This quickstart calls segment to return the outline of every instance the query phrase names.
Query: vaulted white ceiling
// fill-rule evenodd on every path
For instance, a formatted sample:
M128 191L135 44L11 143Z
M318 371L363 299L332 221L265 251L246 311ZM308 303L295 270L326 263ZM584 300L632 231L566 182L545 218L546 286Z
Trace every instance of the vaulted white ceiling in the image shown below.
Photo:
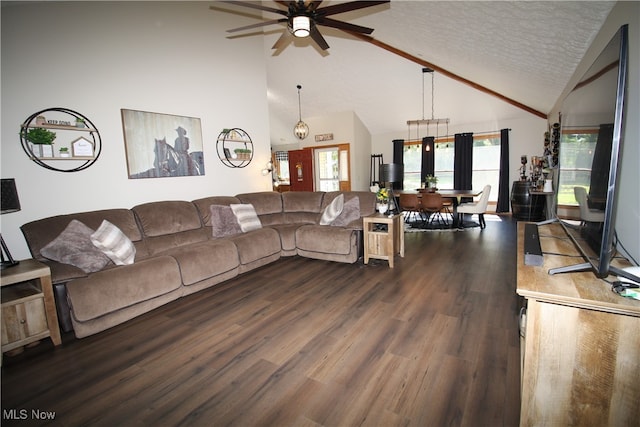
M595 1L392 1L388 4L332 16L336 19L374 28L373 38L393 48L492 91L545 115L554 105L615 3ZM452 123L478 123L522 113L522 109L440 72L435 72L432 98L431 74L423 74L422 65L370 43L331 28L319 27L331 48L324 53L309 39L297 39L281 51L274 52L271 48L284 29L284 24L264 27L264 33L253 33L252 37L264 36L272 144L296 143L291 131L298 118L297 84L302 85L302 118L321 116L337 112L354 111L373 135L407 129L406 120L426 118L450 118ZM265 12L261 18L258 13L246 18L247 25L262 19L276 19L277 15ZM264 6L282 8L274 2L263 1ZM231 9L247 12L246 8L227 6ZM326 1L321 7L337 2Z

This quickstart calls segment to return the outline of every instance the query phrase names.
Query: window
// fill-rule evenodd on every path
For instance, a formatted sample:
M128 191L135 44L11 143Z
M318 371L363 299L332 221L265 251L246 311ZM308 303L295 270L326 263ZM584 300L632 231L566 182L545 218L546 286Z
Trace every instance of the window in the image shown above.
M450 137L437 139L435 144L434 163L434 174L438 179L437 187L440 188L453 189L454 187L453 179L454 163L454 140Z
M500 166L500 135L480 135L474 136L473 151L473 164L472 187L477 190L482 190L486 184L490 184L492 189L489 199L491 201L497 201L498 193Z
M598 136L598 129L584 129L579 129L563 130L560 138L559 161L560 168L558 190L558 204L578 206L574 194L574 186L580 186L584 187L589 191L593 158L595 148Z
M290 180L289 173L289 165L288 152L284 151L276 151L274 154L274 164L278 182L285 184L289 184Z
M500 166L500 134L495 134L474 136L473 151L473 172L472 183L473 189L481 190L487 184L492 186L490 201L497 201ZM454 137L437 138L435 143L434 164L435 175L438 179L438 188L453 189L454 159ZM411 141L404 144L404 189L411 190L420 188L425 177L421 177L421 142Z
M337 147L314 149L315 156L316 188L323 192L335 191L339 190L339 153Z
M422 159L421 146L422 148L421 142L417 141L409 142L405 142L403 159L404 167L403 188L409 191L415 190L421 187L421 182L425 179L421 175L421 165Z

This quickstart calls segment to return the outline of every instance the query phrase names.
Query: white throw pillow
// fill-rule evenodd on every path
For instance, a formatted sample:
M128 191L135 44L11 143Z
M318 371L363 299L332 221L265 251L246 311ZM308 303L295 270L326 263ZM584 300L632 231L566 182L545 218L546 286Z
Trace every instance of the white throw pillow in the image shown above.
M321 217L319 224L322 225L329 225L339 216L343 209L344 203L344 196L345 195L341 194L336 197L333 200L325 209Z
M262 228L260 220L258 217L254 207L252 204L230 204L230 206L242 231L247 232L258 229Z
M91 236L91 242L117 265L126 265L133 264L135 258L136 250L134 245L131 241L118 227L104 219L100 226Z

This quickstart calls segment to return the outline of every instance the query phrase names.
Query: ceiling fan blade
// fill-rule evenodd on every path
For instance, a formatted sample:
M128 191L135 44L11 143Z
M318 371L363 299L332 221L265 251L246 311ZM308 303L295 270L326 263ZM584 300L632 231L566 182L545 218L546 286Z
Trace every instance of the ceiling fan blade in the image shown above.
M246 30L274 24L285 22L289 21L288 20L287 18L282 18L280 19L274 20L261 22L254 24L249 25L228 30L226 32L231 33Z
M279 14L286 16L288 12L283 10L264 6L262 5L249 2L241 1L222 0L219 2L224 3L237 5L239 6L251 8L263 11L271 12Z
M291 2L292 1L282 1L274 0L274 2L284 6L288 8Z
M322 2L322 0L317 0L319 1L310 1L308 5L308 10L311 11L316 11Z
M319 25L335 28L342 30L349 31L366 34L371 34L374 30L374 29L353 24L328 18L317 18L316 24Z
M286 45L291 42L291 38L292 36L289 30L285 29L281 35L272 47L272 49L277 50L282 48Z
M310 36L322 50L325 50L329 48L328 44L324 38L318 30L316 26L312 26L310 30Z
M355 1L333 5L318 9L316 11L319 15L325 16L342 13L359 9L375 6L382 4L389 3L390 0L384 1Z

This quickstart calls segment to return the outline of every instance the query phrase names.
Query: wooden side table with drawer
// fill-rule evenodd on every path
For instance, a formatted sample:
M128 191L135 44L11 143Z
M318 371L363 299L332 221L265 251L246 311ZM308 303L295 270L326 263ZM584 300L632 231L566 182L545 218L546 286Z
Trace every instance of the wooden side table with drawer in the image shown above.
M370 258L388 260L390 269L394 267L394 258L397 253L404 258L404 222L402 214L388 215L377 213L363 218L363 224L364 232L363 236L364 244L364 263L368 264Z
M3 353L9 351L17 349L45 338L50 337L54 345L61 345L61 339L49 267L34 259L21 260L17 265L1 271L1 348Z

